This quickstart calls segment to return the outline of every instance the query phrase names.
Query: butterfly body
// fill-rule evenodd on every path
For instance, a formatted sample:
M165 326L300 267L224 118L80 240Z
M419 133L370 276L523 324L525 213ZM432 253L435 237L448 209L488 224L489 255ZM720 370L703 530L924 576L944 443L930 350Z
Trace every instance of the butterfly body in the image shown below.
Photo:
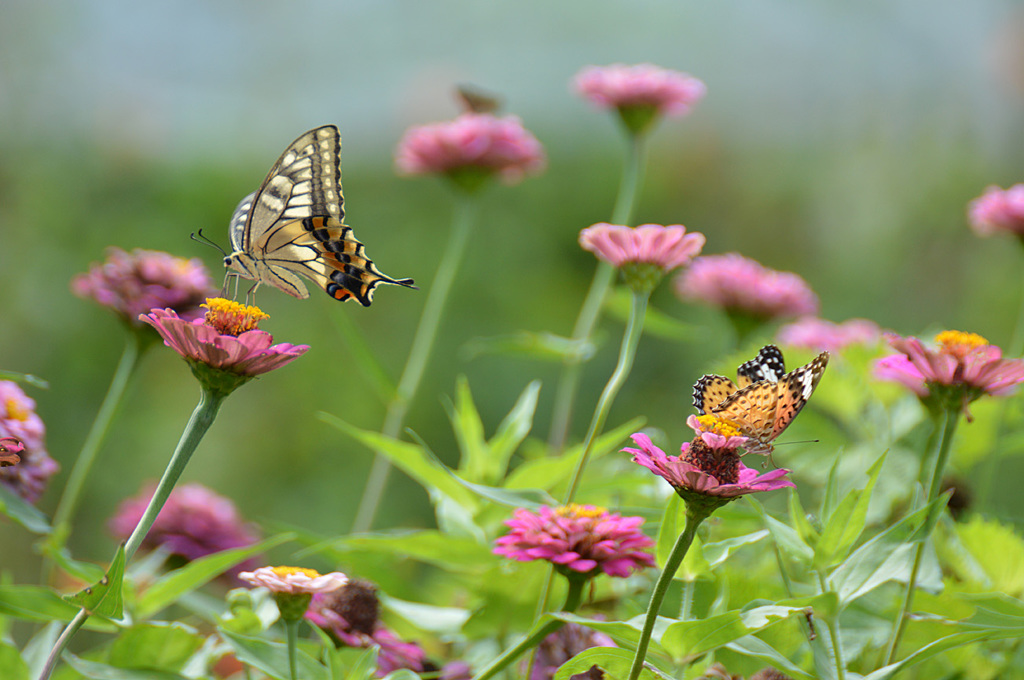
M340 165L340 136L335 125L326 125L303 134L288 147L271 169L259 190L243 198L234 211L229 226L232 251L223 261L230 273L256 282L253 291L264 282L302 300L309 295L301 277L308 278L337 300L355 299L365 306L371 304L374 288L382 282L414 288L412 279L395 280L380 272L365 254L363 245L354 237L351 227L343 223L344 215Z
M772 443L789 425L804 406L819 382L828 363L829 355L824 351L809 363L786 374L781 352L777 347L770 345L763 348L756 358L740 366L736 382L719 375L705 375L694 385L694 405L702 415L709 412L735 427L748 439L747 452L766 455L772 452Z

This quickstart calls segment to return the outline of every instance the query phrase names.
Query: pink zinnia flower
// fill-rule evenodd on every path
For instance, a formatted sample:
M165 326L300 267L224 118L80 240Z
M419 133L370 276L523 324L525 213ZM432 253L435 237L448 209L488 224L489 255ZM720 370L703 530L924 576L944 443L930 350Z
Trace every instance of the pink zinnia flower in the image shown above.
M28 502L33 503L41 496L52 476L58 472L60 466L48 454L44 444L45 426L37 414L35 401L27 396L16 382L0 380L0 438L12 438L20 443L16 446L10 443L10 450L18 449L19 464L2 467L0 471L0 481Z
M851 319L839 324L812 316L807 316L780 328L776 336L779 343L816 352L827 351L835 353L853 344L868 345L876 343L881 337L881 330L874 322L863 319Z
M582 96L601 108L616 109L629 129L635 133L643 131L660 115L680 116L689 112L694 104L706 95L706 87L702 81L685 73L664 69L651 64L628 65L615 64L603 67L587 66L574 78L574 88Z
M676 279L676 291L684 300L705 302L722 308L728 312L742 314L765 321L817 313L819 304L817 297L804 280L794 273L774 271L736 253L698 257Z
M339 589L347 583L347 578L342 572L333 572L323 575L314 570L296 567L280 566L278 567L261 567L252 572L243 572L239 574L239 578L257 587L264 587L273 592L296 595L326 593Z
M160 548L167 552L175 562L187 562L228 549L252 545L260 539L254 526L244 522L233 502L198 483L191 483L174 488L143 541L141 548L150 550ZM138 524L153 494L155 486L151 484L138 495L123 501L108 525L109 531L118 540L126 540ZM236 578L239 571L256 567L252 559L230 569L227 573Z
M609 513L606 509L594 506L572 504L568 506L554 508L542 506L536 514L520 507L505 524L511 528L511 533L498 539L493 552L519 561L548 560L567 575L572 572L592 576L602 572L611 576L626 577L634 570L655 565L653 556L645 550L654 542L639 530L644 518Z
M339 645L360 648L379 647L377 675L382 677L396 670L404 668L419 672L425 671L425 653L419 645L401 640L379 620L379 605L376 586L367 581L352 580L343 587L330 593L315 595L305 617L314 624L329 633Z
M216 290L204 265L197 259L185 260L164 252L139 249L133 250L130 254L116 247L111 247L103 264L93 264L88 273L76 275L72 280L71 289L75 295L93 300L112 309L128 323L139 326L139 316L155 308L170 308L185 318L193 319L201 315L200 305L206 297L214 295Z
M937 349L927 349L918 338L886 334L886 341L902 354L879 359L875 365L875 374L878 378L900 382L923 398L939 397L941 393L953 400L952 406L966 411L967 404L983 395L1004 396L1013 393L1024 380L1024 359L1003 359L1001 349L988 343L986 339L976 334L957 331L944 331L936 336Z
M579 238L580 245L600 258L620 268L628 264L655 264L664 274L689 263L701 250L705 242L704 234L697 233L686 234L686 228L681 225L664 226L653 224L645 224L635 228L604 223L598 223L581 231Z
M546 637L537 647L537 653L530 680L551 680L560 666L585 650L596 647L617 647L612 638L605 634L575 623L567 623Z
M518 182L526 175L541 171L546 163L544 151L538 140L524 128L517 116L496 117L490 114L464 113L452 121L412 127L405 134L397 146L395 160L399 173L410 175L438 174L447 176L464 189L475 190L490 176L496 174L505 182L511 184Z
M1007 232L1024 239L1024 184L1017 184L1005 190L995 186L988 187L983 195L970 202L968 209L968 217L971 228L980 236L988 236L998 232Z

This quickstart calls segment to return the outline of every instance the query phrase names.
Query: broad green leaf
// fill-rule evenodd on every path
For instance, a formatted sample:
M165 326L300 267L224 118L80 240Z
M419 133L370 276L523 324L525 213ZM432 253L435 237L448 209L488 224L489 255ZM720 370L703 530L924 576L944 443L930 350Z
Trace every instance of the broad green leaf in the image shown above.
M951 649L981 641L997 639L989 633L982 631L956 633L939 639L919 649L905 658L898 662L879 669L863 677L862 680L885 680L896 677L898 673Z
M45 622L53 620L70 621L79 613L80 607L73 605L65 600L51 589L38 586L20 585L0 585L0 614L27 620ZM110 630L109 624L104 624L102 628Z
M744 611L734 611L698 620L680 621L670 624L661 637L661 643L677 661L684 661L708 652L775 624L793 614L803 615L805 608L774 605L768 605Z
M725 648L747 657L757 659L792 677L802 676L809 677L814 677L796 665L786 657L761 639L751 635L726 644Z
M761 530L752 533L736 537L713 543L703 545L703 555L709 564L711 568L717 567L726 561L733 552L741 547L758 543L769 535L769 531L765 530Z
M485 354L525 355L538 360L561 362L570 361L577 363L588 361L596 351L596 345L590 340L575 340L547 332L521 331L513 334L474 338L463 344L462 349L469 360Z
M62 659L73 669L82 675L93 680L189 680L176 672L150 669L139 669L121 668L99 662L83 659L68 652L64 652Z
M180 672L191 655L202 646L203 640L194 630L179 623L152 623L139 625L124 629L112 643L109 650L108 663L119 668L147 669Z
M549 617L578 624L605 633L611 637L618 643L635 649L644 623L644 615L639 615L627 621L607 621L591 619L570 614L560 612L546 615ZM655 624L649 647L649 654L657 654L667 656L668 653L661 643L661 637L674 620L666 617L659 616Z
M494 481L499 480L506 476L508 464L511 456L529 433L531 429L541 386L540 381L535 380L528 384L519 397L513 407L499 425L494 435L489 441L492 456L496 462L497 474Z
M1024 638L1024 602L1001 593L984 593L980 594L962 594L957 597L976 607L976 613L961 625L970 628L981 628L996 632L1016 631Z
M819 570L826 570L836 563L842 561L859 537L864 528L872 491L881 471L886 455L884 454L868 469L869 479L864 489L850 491L829 517L815 548L814 567Z
M979 590L992 590L992 582L978 558L968 548L961 540L958 532L961 525L952 521L948 516L942 516L933 537L937 553L944 567L950 571L960 580Z
M975 515L968 522L956 525L956 532L964 546L973 554L992 583L994 590L1018 597L1024 596L1024 539L1010 526Z
M0 676L5 680L30 680L29 667L21 657L17 648L4 642L0 642Z
M335 416L322 412L318 414L322 420L365 445L370 449L379 452L418 482L432 495L439 493L446 495L464 507L475 509L479 506L476 497L460 484L449 469L420 446L387 437L379 433L358 428Z
M265 552L271 548L294 538L294 534L281 534L250 546L226 550L195 560L182 567L162 576L139 597L135 608L137 616L144 619L167 607L183 595L200 587L249 557Z
M465 479L480 482L486 482L494 480L495 469L490 458L490 451L485 440L483 423L475 406L466 376L461 375L457 378L455 404L447 404L448 415L461 453L457 470Z
M802 542L808 545L815 545L819 537L818 531L814 527L807 518L807 514L800 501L799 496L795 489L790 489L788 501L790 518L791 523L798 533Z
M219 633L234 652L239 661L252 666L266 674L279 680L289 680L290 676L287 647L284 643L271 642L261 638L242 635L220 628ZM303 680L329 680L326 667L322 665L303 651L297 649L297 664L299 677Z
M555 674L553 680L567 680L573 675L584 673L594 665L598 666L604 671L606 680L624 680L628 678L635 652L624 649L608 647L592 647L578 654L562 665ZM652 671L648 660L639 676L647 680L657 680L671 676Z
M5 484L0 484L0 512L16 522L28 531L37 534L49 534L52 529L46 516L32 505L27 502L19 496Z
M329 544L333 549L342 552L357 551L386 552L429 563L453 571L481 571L491 566L495 559L491 551L491 547L470 539L452 536L432 529L426 530L399 530L393 532L346 536Z
M84 589L72 595L64 596L65 600L87 611L91 614L118 620L123 617L123 596L122 591L125 562L125 546L120 544L110 567L102 579L95 584Z
M453 634L458 632L471 614L470 610L456 607L437 606L406 601L381 594L379 599L385 609L398 615L416 627L427 632L443 634Z
M761 516L765 525L782 554L801 564L810 564L814 554L812 548L805 543L797 531L791 527L768 515L761 504L752 498L748 497L751 504Z

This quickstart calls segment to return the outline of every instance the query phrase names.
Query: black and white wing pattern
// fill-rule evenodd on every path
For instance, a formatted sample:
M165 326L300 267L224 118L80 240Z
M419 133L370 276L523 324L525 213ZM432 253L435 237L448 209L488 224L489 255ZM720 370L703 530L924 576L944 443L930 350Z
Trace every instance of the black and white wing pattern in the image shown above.
M382 282L414 288L412 279L393 279L380 272L365 254L363 245L354 237L351 227L343 223L344 215L340 165L341 136L335 126L329 125L308 131L291 144L273 166L259 189L241 200L233 214L228 228L233 251L224 261L230 272L256 282L254 289L265 282L297 298L308 298L308 291L299 276L310 279L334 298L342 301L353 298L365 306L370 306L375 287Z
M761 348L756 357L740 365L737 370L737 378L735 382L728 377L712 374L706 374L695 383L693 391L693 403L699 414L703 415L717 407L727 398L738 390L760 381L777 382L785 373L785 364L781 350L773 345L767 345Z

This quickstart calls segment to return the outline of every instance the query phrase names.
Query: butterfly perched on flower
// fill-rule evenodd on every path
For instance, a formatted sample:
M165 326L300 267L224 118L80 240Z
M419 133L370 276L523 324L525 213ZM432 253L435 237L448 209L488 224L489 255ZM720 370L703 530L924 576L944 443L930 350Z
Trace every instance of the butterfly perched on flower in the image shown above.
M230 219L229 234L233 251L223 260L229 274L256 281L251 293L264 282L302 300L309 296L300 276L310 279L332 297L342 301L354 298L364 306L370 306L375 287L382 282L414 288L412 279L393 279L382 273L365 254L363 245L354 236L351 228L343 223L344 215L340 163L341 139L335 125L327 125L305 132L289 146L273 166L258 190L242 199Z
M829 352L823 352L807 364L787 373L781 351L771 344L762 348L756 357L738 367L736 382L719 375L703 375L694 386L693 403L700 414L710 413L735 427L752 442L745 447L747 452L765 455L772 453L772 443L790 424L804 406L821 379L829 359Z

